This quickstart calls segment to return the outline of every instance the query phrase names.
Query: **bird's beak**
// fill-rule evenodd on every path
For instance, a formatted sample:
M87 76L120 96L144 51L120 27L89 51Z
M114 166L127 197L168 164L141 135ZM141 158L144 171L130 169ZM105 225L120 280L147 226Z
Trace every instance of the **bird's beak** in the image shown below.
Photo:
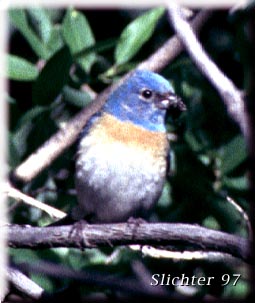
M179 111L180 112L186 111L186 106L183 102L180 97L179 97L175 94L171 92L168 93L163 95L161 95L159 96L155 105L160 109Z

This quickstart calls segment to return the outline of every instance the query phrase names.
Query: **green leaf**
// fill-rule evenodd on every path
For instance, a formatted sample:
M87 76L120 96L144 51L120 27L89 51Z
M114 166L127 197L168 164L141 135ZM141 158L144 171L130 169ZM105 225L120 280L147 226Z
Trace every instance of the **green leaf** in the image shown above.
M230 283L225 286L224 287L223 299L224 298L233 299L234 297L236 301L246 301L247 296L250 292L250 287L251 289L252 284L242 278L242 275L240 281L239 279L237 283L234 287L232 283L236 277L233 277L232 275L232 280L230 280Z
M238 135L223 147L222 153L220 156L222 164L221 165L221 170L222 174L227 174L234 170L236 168L247 159L247 154L246 147L244 139L241 135Z
M63 97L65 101L71 103L71 104L81 108L86 106L91 100L91 98L88 93L83 92L79 90L74 89L68 86L65 86L63 89Z
M163 188L163 190L160 197L157 205L161 207L165 208L169 207L172 201L171 200L171 188L169 183L166 183Z
M44 43L47 43L48 42L51 35L51 32L53 27L49 16L46 10L42 8L30 8L29 10L28 8L28 13L32 18L35 23L34 25L37 27L40 37Z
M114 39L109 39L97 42L91 46L84 49L79 52L75 53L74 56L77 59L88 54L92 52L96 52L98 53L103 52L112 48L116 46L117 42L117 39L113 38Z
M14 168L15 167L19 164L20 160L20 155L19 151L18 151L14 141L14 138L12 133L9 133L9 137L8 140L9 144L8 155L8 161L10 168Z
M32 122L29 122L25 124L16 129L14 133L11 136L11 141L12 147L11 145L12 151L16 153L16 159L22 158L22 156L26 153L28 148L27 141L28 136L32 129Z
M26 15L25 10L19 9L12 9L9 11L9 15L11 23L17 27L17 28L21 30L27 27L28 27L27 19Z
M46 64L40 74L33 88L32 97L34 103L39 105L43 105L50 104L58 95L66 84L68 80L69 76L69 72L72 62L72 58L69 49L66 47L64 47L54 54Z
M220 230L220 225L217 221L213 216L210 216L206 217L202 223L203 226L209 228L209 229Z
M224 187L225 186L229 188L229 189L233 189L242 191L244 190L248 190L248 181L246 176L242 176L240 177L230 178L224 177L222 182Z
M43 288L45 292L53 292L54 290L54 284L52 280L53 279L51 279L45 275L33 273L32 272L30 278L37 284Z
M69 10L66 14L63 22L62 29L63 36L65 41L70 48L72 54L74 55L82 51L82 50L92 46L95 42L94 36L89 24L85 16L81 13L75 10ZM90 72L89 71L96 58L95 53L90 53L79 58L77 61L86 72Z
M107 257L107 255L100 250L96 248L95 248L88 250L84 253L83 254L77 250L71 249L67 259L71 267L76 270L80 270L85 267L89 265L100 265L105 264Z
M22 58L12 55L8 55L8 67L7 74L8 78L12 80L27 81L31 81L36 79L39 73L37 67L28 61Z
M48 108L43 106L35 106L29 110L21 117L17 123L17 129L19 129L23 127L26 123L30 123L33 119L37 117L44 112L48 110Z
M27 148L29 147L28 141L28 137L34 126L34 122L33 119L34 119L41 115L49 109L47 107L37 106L36 106L24 113L18 121L15 128L15 131L9 135L9 149L10 153L9 158L10 165L12 165L16 163L16 166L19 162L17 161L27 152Z
M9 94L5 93L4 94L4 98L7 100L5 101L11 105L12 104L17 104L17 103L16 99L10 96Z
M52 55L64 46L64 42L62 38L61 31L61 27L59 25L55 25L52 30L51 33L51 34L47 43L47 46L51 53Z
M194 152L199 152L203 147L203 146L197 139L194 135L195 134L191 131L193 130L188 129L184 135L185 139L190 147Z
M138 52L145 42L147 42L152 35L159 19L164 13L164 8L157 8L149 11L140 16L130 23L123 31L120 37L120 39L115 50L115 61L117 65L124 63L128 61Z
M123 63L125 64L111 66L110 68L100 75L99 76L100 80L106 83L111 83L112 79L113 78L120 74L128 72L136 67L137 63L131 62L129 63Z
M9 15L11 23L17 28L26 39L28 43L29 43L31 47L38 56L43 59L47 59L50 55L50 53L47 48L41 41L37 36L30 26L27 19L26 11L22 9L12 9L9 11Z
M39 257L36 251L35 250L27 249L15 249L11 248L10 250L9 248L9 253L12 258L16 264L18 264L26 262L34 262L34 263L38 262Z

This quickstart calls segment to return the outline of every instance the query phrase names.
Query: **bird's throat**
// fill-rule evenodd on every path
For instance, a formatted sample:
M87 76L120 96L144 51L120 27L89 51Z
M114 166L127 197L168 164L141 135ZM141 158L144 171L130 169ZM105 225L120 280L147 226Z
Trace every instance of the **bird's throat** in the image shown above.
M132 123L118 120L117 118L109 114L103 114L94 126L91 127L90 133L97 137L101 142L105 142L107 144L111 142L117 142L125 144L129 146L135 145L134 146L140 149L150 150L156 154L159 152L164 154L168 149L168 142L167 138L166 133L160 132L150 131L143 128Z

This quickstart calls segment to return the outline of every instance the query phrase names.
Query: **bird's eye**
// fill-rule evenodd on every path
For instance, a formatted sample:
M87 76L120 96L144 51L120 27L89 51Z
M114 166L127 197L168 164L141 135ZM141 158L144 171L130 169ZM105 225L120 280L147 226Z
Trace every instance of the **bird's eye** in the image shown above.
M144 97L146 99L150 99L151 98L153 94L151 90L147 89L146 89L142 91L142 97Z

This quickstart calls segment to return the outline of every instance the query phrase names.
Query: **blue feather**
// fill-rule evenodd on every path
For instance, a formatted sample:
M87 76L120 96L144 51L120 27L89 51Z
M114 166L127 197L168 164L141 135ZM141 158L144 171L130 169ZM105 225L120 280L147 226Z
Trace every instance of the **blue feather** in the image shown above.
M174 92L173 88L168 81L159 75L151 72L139 70L134 73L119 87L114 91L103 108L103 110L113 115L122 121L129 121L151 131L156 131L165 132L165 117L166 111L155 107L154 101L152 98L151 102L146 101L141 98L141 89L148 89L155 93L154 99L161 95Z

